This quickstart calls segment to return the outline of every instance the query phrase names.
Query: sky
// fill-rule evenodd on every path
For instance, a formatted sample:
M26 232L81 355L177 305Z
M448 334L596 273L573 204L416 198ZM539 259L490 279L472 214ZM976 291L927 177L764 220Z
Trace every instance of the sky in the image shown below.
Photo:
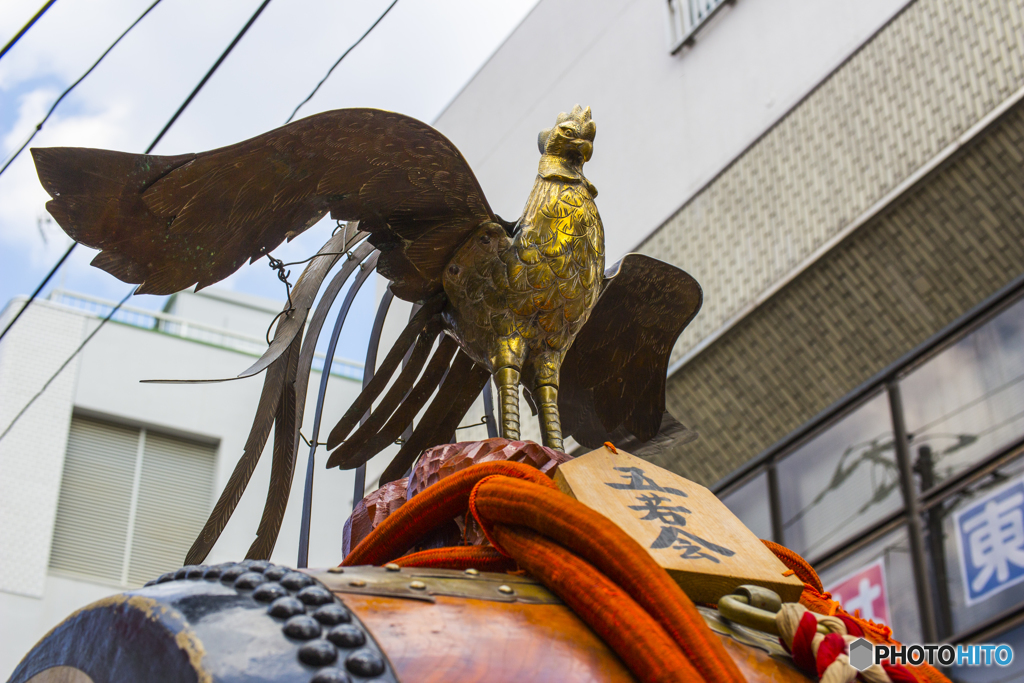
M142 152L257 8L262 0L163 0L63 102L33 141L32 147L75 146ZM169 155L202 151L241 141L282 125L342 53L359 38L390 4L390 0L335 2L307 0L273 0L152 153ZM373 107L397 111L431 123L535 5L537 0L401 0L336 70L296 118L336 108ZM18 149L56 99L142 13L153 0L58 0L0 62L0 161ZM46 193L39 184L27 149L0 178L0 304L34 289L71 242L45 212ZM119 301L132 287L87 264L96 252L79 246L50 285ZM284 300L284 288L263 259L219 283L219 287ZM286 262L312 255L329 236L334 224L327 219L273 253ZM0 44L5 44L43 4L43 0L5 0L0 16ZM365 342L361 324L341 341L339 356L361 358ZM350 314L364 320L372 316L374 286L366 286ZM142 296L130 299L129 304L151 309L163 307L163 297ZM293 284L301 266L292 269Z

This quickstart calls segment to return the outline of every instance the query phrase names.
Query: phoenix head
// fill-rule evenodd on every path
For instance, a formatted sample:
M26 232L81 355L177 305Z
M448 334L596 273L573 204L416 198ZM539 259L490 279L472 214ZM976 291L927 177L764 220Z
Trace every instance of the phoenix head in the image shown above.
M578 168L591 159L593 151L593 141L596 134L596 125L593 121L590 108L583 109L577 104L570 113L563 112L558 115L555 126L541 131L538 137L538 146L542 155L552 155L562 157Z

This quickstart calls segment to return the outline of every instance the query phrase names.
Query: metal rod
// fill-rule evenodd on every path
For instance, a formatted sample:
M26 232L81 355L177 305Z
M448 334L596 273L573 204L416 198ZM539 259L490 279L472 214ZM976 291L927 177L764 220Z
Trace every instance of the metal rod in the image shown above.
M899 386L895 379L886 383L891 412L896 457L900 475L900 481L906 511L912 563L915 580L918 604L924 642L933 643L937 642L937 633L934 609L931 598L930 582L927 568L921 519L910 458L909 445Z
M371 380L374 374L383 326L389 309L394 297L393 293L389 287L382 297L376 314L367 348L362 385L364 389ZM365 493L366 462L356 468L353 495L353 509L363 498ZM361 424L367 419L368 413L361 420Z
M777 470L775 462L769 462L767 469L767 481L769 496L769 507L773 541L781 545L785 545L784 536L784 527Z
M485 414L484 417L486 423L488 438L494 438L498 436L497 426L494 414L493 399L491 388L491 379L489 378L486 383L482 393Z
M334 356L340 333L355 297L362 285L375 268L380 252L374 251L360 266L360 272L350 287L337 318L328 346L324 368L321 374L307 465L302 508L297 567L304 568L308 566L308 555L315 455L317 447L321 420L327 385L330 374L331 361Z

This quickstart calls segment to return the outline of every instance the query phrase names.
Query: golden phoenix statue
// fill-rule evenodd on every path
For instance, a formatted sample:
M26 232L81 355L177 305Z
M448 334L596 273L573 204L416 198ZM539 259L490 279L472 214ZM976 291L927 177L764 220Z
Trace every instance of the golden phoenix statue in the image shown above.
M264 520L272 549L291 480L306 385L298 368L312 356L312 345L301 343L301 332L316 292L331 266L364 237L364 257L374 247L377 271L389 281L392 294L421 306L362 393L328 436L329 467L355 468L400 437L433 394L433 401L382 477L382 483L402 476L423 449L449 440L490 376L497 386L500 429L504 438L520 438L519 385L540 418L544 445L562 451L564 436L593 447L623 431L645 442L657 435L665 419L665 379L671 347L702 304L700 286L682 270L647 256L631 253L605 273L604 229L595 202L597 191L582 170L592 156L596 129L590 110L576 107L539 135L540 162L535 184L518 221L505 221L493 213L469 165L454 145L434 128L401 114L369 109L344 109L315 115L243 142L206 153L158 156L79 148L32 149L40 180L52 198L46 208L72 239L100 251L92 264L147 293L164 295L217 282L312 226L327 214L340 221L358 222L358 232L332 237L296 284L296 300L304 280L316 282L307 304L292 301L258 370L270 369L249 445L210 522L222 530L265 444L271 421L285 434L280 467L275 433L275 472Z

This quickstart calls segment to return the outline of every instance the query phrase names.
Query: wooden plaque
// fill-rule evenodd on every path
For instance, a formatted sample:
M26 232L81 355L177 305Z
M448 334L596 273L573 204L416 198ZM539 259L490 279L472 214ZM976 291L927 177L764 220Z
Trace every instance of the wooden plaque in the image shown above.
M648 550L657 563L668 571L694 602L716 604L721 596L729 594L742 584L754 584L776 591L784 602L797 602L804 584L794 575L785 576L786 567L719 499L706 488L621 450L615 453L604 447L559 465L554 481L564 492L605 515Z

